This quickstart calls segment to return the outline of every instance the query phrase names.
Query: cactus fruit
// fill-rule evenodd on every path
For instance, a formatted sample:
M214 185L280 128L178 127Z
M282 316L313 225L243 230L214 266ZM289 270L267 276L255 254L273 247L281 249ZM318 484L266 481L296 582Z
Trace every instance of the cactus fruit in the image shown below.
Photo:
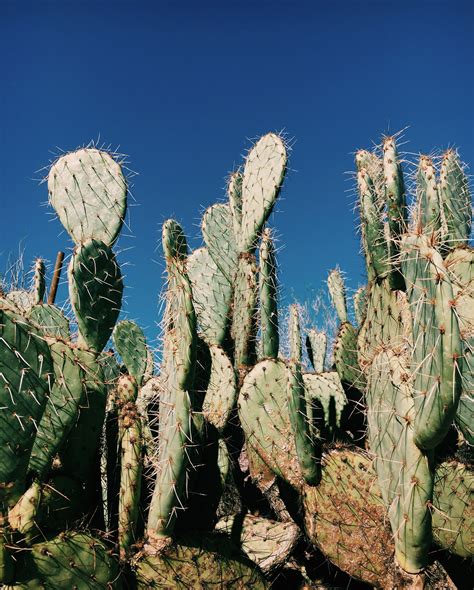
M120 311L123 289L123 284L119 266L111 249L104 243L94 238L76 247L68 270L70 299L77 319L79 331L82 340L87 348L100 352L109 339Z
M85 148L64 155L53 164L48 175L48 189L50 202L56 211L63 225L77 246L91 239L99 240L109 247L116 241L125 217L127 202L127 184L119 164L108 153L92 148Z

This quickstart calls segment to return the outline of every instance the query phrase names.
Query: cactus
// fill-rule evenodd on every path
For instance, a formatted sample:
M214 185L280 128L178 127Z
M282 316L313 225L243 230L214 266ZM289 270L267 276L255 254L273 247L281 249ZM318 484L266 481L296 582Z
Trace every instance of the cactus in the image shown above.
M272 236L270 230L264 230L259 253L260 270L259 277L260 317L261 339L261 354L263 358L277 358L279 349L278 315L277 304L277 291L276 262Z
M169 536L173 528L176 516L176 510L183 505L188 461L187 449L192 446L194 437L191 415L191 401L189 395L193 382L196 347L196 318L194 310L190 283L185 270L185 259L187 252L186 242L181 227L175 222L169 219L163 226L163 246L168 270L168 286L166 298L164 346L162 370L163 384L159 402L159 430L158 471L148 516L147 535L151 544Z
M54 305L46 304L37 304L32 307L29 312L28 317L33 324L47 337L62 339L66 341L70 339L70 330L69 321L62 311Z
M136 323L128 320L125 320L118 323L115 327L113 333L113 342L116 350L120 356L128 372L135 380L139 388L142 384L144 376L147 370L148 356L148 351L145 337L141 329Z
M323 372L325 363L327 346L327 335L323 332L319 332L313 329L308 331L306 339L306 344L308 356L315 372L318 373Z
M68 270L70 299L77 319L80 337L86 348L100 352L109 339L120 311L123 289L122 277L115 256L109 246L94 238L76 247Z
M159 555L146 556L138 560L136 564L137 589L141 590L157 588L175 588L181 590L192 588L200 590L211 587L239 590L250 588L257 590L264 590L268 587L262 575L256 565L247 558L230 543L226 535L213 535L188 537L174 544L164 548Z
M124 220L127 204L127 185L119 163L108 153L92 148L85 148L63 155L52 165L48 177L48 188L50 204L54 207L63 225L77 246L91 239L99 240L109 247L116 241Z
M431 159L421 157L417 175L417 199L412 220L407 219L402 175L393 138L385 138L384 143L384 190L380 191L380 179L371 178L365 155L360 153L356 156L361 204L362 233L370 281L367 312L358 337L359 361L367 377L367 399L370 448L377 454L376 465L382 496L387 507L395 539L397 561L407 572L416 573L426 567L432 536L431 515L428 507L432 501L434 472L433 449L443 440L456 413L461 391L462 340L456 308L454 281L447 268L443 256L449 242L445 211L457 206L466 199L466 183L459 163L454 164L452 152L444 158L443 170L449 166L452 173L451 181L447 183L443 172L437 185ZM384 210L388 220L387 225L383 225L382 217ZM466 239L466 225L461 232L460 239ZM380 198L381 193L385 194L384 203ZM375 214L367 215L368 208ZM445 189L449 183L453 190Z

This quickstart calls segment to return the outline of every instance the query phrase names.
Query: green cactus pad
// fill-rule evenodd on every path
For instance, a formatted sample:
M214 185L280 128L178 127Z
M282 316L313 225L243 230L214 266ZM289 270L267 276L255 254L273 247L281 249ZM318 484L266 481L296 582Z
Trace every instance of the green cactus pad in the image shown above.
M201 224L203 237L210 255L214 262L227 280L232 283L237 272L238 254L236 239L234 235L232 212L229 205L220 203L209 207L204 213Z
M197 345L196 322L190 282L185 270L185 263L181 256L182 251L177 249L174 256L166 256L168 274L164 323L163 361L160 373L161 387L159 403L159 444L157 458L157 474L148 517L147 535L152 541L166 537L172 532L178 510L183 507L186 493L185 487L190 458L188 450L193 447L194 432L189 391L193 387ZM163 228L164 251L169 238L169 225L167 221Z
M472 206L468 180L458 156L456 152L451 149L444 154L440 172L439 193L441 204L442 232L442 237L445 247L451 248L463 245L468 241L471 232L472 216Z
M35 519L37 510L41 497L41 486L38 481L34 481L25 493L20 498L13 508L9 509L8 520L11 528L20 532L27 541L31 541L32 537L36 531L36 524Z
M53 164L48 175L48 188L50 204L54 207L64 227L77 245L91 239L99 240L110 246L117 238L124 220L127 203L127 185L120 166L108 153L95 149L86 148L64 155Z
M37 425L42 415L53 380L53 364L49 348L39 332L22 316L0 309L0 374L2 383L0 393L0 505L4 500L10 505L15 502L24 490L23 486Z
M340 322L344 323L348 321L347 316L347 311L345 287L344 281L340 270L336 268L329 273L327 283L329 292Z
M277 271L275 252L272 237L270 230L266 229L264 230L259 252L259 281L260 303L261 357L266 358L277 358L279 349L278 314L278 294Z
M233 303L233 314L231 332L234 342L234 356L236 369L240 371L241 369L250 365L255 361L256 335L256 315L257 293L257 269L253 255L244 255L239 258L238 269L235 281L235 287Z
M436 175L433 163L430 157L421 155L417 173L417 201L415 210L414 221L417 232L427 235L435 234L440 230L441 224L440 203L436 179Z
M83 405L86 393L83 386L86 377L81 366L82 357L87 353L77 350L66 343L58 341L51 345L55 382L49 395L45 409L37 427L37 433L31 454L29 465L29 471L42 479L51 468L52 462L59 448L66 438L78 418L81 404Z
M33 297L35 305L42 303L44 297L46 286L45 276L46 270L44 261L42 259L38 259L35 263L32 290Z
M289 415L288 398L288 391L290 379L289 371L285 363L279 360L268 359L260 362L245 376L238 400L240 421L245 434L247 445L252 448L272 471L290 483L293 487L300 488L303 480L301 470L296 451L295 440Z
M140 327L135 322L128 320L123 320L116 325L113 331L112 337L115 348L122 360L129 374L134 377L139 387L141 386L145 372L146 372L148 357L147 359L148 351L144 334Z
M98 351L101 351L109 339L120 311L123 289L123 284L119 266L113 253L109 246L98 240L92 239L76 248L68 270L70 299L77 318L80 335L88 348Z
M18 310L18 312L23 313L29 312L32 307L35 303L35 297L34 293L26 290L14 290L7 293L6 296L7 301L12 303L14 306L14 311Z
M210 345L222 345L227 334L232 296L232 286L211 257L207 248L201 248L192 252L187 261L187 270L192 286L194 305L203 339Z
M286 171L287 157L285 143L277 134L269 133L258 140L248 153L244 166L242 186L242 213L241 232L239 236L239 248L241 252L251 252L255 246L256 240L269 216L277 199Z
M241 171L236 171L230 175L227 188L227 192L229 200L229 206L232 213L233 226L234 230L234 236L239 236L240 234L242 218L242 185L243 177Z
M164 222L162 229L162 246L166 261L175 259L182 261L186 259L188 252L188 248L186 238L182 228L175 220L169 219Z
M35 515L35 522L39 531L43 534L46 532L53 532L58 533L67 529L71 529L74 523L81 515L81 508L83 508L83 488L80 482L74 478L63 475L55 475L42 484L41 490L41 500Z
M341 422L342 413L348 402L346 395L342 386L341 381L337 372L328 372L324 373L305 373L303 376L308 412L308 418L312 426L313 422L313 404L317 402L321 404L324 414L324 420L325 426L333 429L340 426Z
M314 369L317 373L323 372L326 357L327 343L327 335L323 332L319 332L314 329L310 329L307 334L306 341L306 345L309 359Z
M120 573L117 561L110 554L105 544L86 533L68 532L61 534L49 541L33 545L30 558L31 568L28 572L29 576L35 576L43 583L47 589L68 590L75 588L87 590L103 590L107 588L121 588Z
M357 173L357 181L360 200L359 208L360 212L362 242L365 255L368 278L372 280L378 277L384 277L388 275L390 271L389 256L388 246L384 220L383 209L384 205L379 199L373 179L364 167Z
M222 348L215 346L210 346L211 362L211 370L208 387L206 393L202 409L203 413L207 420L217 428L220 432L224 429L231 412L235 406L237 395L237 388L235 372L232 363Z
M440 254L430 244L429 238L425 236L406 236L402 243L402 268L405 278L412 316L413 336L412 371L414 378L414 387L413 396L415 407L415 442L422 449L432 449L443 440L454 418L461 393L461 382L460 363L462 356L462 344L454 301L453 286Z
M455 299L455 312L458 320L461 338L463 342L463 357L461 361L462 385L462 390L455 419L458 427L469 444L474 445L474 400L473 396L474 384L474 252L472 248L463 247L452 250L445 260L445 266L451 277Z
M143 462L143 449L141 420L135 402L138 393L136 382L131 375L121 375L117 388L120 401L119 428L120 458L121 473L119 499L118 530L120 553L120 557L123 561L129 556L131 544L136 541L136 530L139 508Z
M264 573L274 571L287 562L301 535L298 526L292 522L280 522L249 514L243 515L234 515L225 517L217 522L215 530L232 536L233 540L238 540L243 551L251 560L257 564Z
M358 289L355 293L353 297L355 317L357 324L361 326L365 317L367 306L367 298L368 290L367 286L363 286Z
M53 305L47 304L39 304L33 306L29 312L28 317L35 326L39 328L45 336L67 340L70 338L69 321L66 317L61 309Z
M450 461L441 464L436 470L432 519L433 525L434 541L440 546L461 557L473 557L474 553L473 533L474 527L474 503L473 499L474 479L473 468L454 461Z
M334 359L337 371L341 380L345 383L351 386L359 389L363 389L365 382L364 375L360 368L358 359L357 344L357 333L353 325L349 321L340 325L334 344Z
M154 588L172 588L178 590L206 590L210 588L225 590L245 590L249 588L256 590L263 590L268 587L258 567L231 544L226 536L222 534L206 535L202 534L180 540L175 544L165 547L159 554L146 556L138 560L136 567L137 590L150 590Z
M385 137L383 143L383 167L385 183L385 192L386 210L389 230L390 234L389 247L389 253L390 259L393 263L398 253L398 247L399 239L406 229L407 225L407 210L405 198L405 188L402 169L397 151L395 139L392 137Z

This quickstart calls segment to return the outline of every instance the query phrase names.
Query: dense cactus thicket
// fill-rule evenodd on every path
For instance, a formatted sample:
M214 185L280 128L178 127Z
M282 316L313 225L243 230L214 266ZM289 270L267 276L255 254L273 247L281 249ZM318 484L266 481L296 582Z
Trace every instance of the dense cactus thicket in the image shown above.
M54 304L57 274L47 297L47 270L42 259L35 262L31 289L0 292L0 582L5 589L203 588L327 588L352 583L354 588L456 588L456 577L464 584L473 550L472 457L472 353L474 340L473 251L470 245L471 207L467 176L455 150L434 159L421 155L409 192L394 137L385 137L380 148L356 153L361 235L368 282L354 294L354 314L348 312L346 288L339 268L329 273L328 288L340 323L332 361L326 361L327 335L314 329L302 334L297 304L290 307L288 359L280 353L277 262L272 232L266 225L281 190L287 166L287 149L283 138L271 133L258 140L228 182L228 200L207 208L202 219L203 246L190 252L182 226L172 219L163 223L162 242L167 274L160 364L158 369L140 326L129 320L119 321L124 286L120 266L113 249L126 215L128 186L120 164L111 154L89 147L61 156L51 167L48 178L49 201L75 244L68 269L69 301L74 317ZM305 341L311 368L303 362Z

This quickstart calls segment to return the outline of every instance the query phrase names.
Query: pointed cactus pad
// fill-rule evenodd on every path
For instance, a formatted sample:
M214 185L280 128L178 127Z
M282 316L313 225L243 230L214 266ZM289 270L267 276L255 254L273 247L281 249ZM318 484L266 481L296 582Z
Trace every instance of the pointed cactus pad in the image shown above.
M109 246L98 240L92 239L76 248L71 261L68 272L69 278L69 289L71 301L77 319L80 334L87 347L96 351L101 351L109 339L120 311L123 291L123 284L120 269L113 252Z

